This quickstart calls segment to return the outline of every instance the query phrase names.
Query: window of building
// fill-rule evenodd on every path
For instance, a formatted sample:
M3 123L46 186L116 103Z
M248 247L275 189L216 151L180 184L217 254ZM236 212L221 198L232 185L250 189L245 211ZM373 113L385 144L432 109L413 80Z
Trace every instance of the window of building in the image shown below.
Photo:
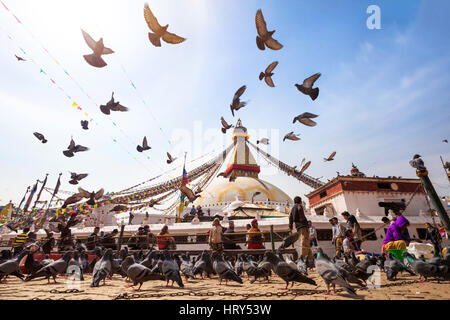
M326 207L327 206L321 206L323 207L316 208L315 211L316 215L323 215L324 211Z
M424 240L426 237L426 228L417 228L416 230L417 232L417 236L418 234L419 239Z
M327 196L327 191L326 190L324 191L323 192L319 194L320 198L323 198Z
M375 229L371 228L366 228L368 229L361 229L362 233L362 237L363 236L365 240L370 240L372 241L377 240L377 235L376 237ZM364 237L368 234L371 234L367 237Z
M331 241L332 239L332 230L330 229L316 229L317 233L317 240L322 241Z
M378 188L381 189L391 189L390 183L377 183Z

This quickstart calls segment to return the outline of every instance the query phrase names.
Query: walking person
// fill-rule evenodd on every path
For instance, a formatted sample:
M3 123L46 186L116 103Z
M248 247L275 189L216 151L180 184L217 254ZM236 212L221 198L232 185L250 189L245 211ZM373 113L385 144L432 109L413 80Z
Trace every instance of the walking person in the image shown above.
M296 229L299 234L300 239L299 244L300 247L298 251L300 256L304 259L309 258L309 262L313 260L312 253L310 247L309 231L308 224L307 220L305 216L301 198L297 195L294 199L294 206L291 211L289 217L289 229L292 231L294 224Z
M318 245L317 236L317 232L315 227L313 226L311 221L309 220L308 219L309 235L310 239L310 243L311 247L317 247Z
M342 246L345 234L344 235L344 230L342 226L336 217L332 217L334 218L329 219L329 221L332 226L332 242L335 246L335 255L337 258L341 258L342 250Z
M361 251L362 237L362 231L360 226L355 216L346 211L345 211L341 214L347 222L346 229L349 229L353 231L354 235L354 239L357 249L357 251Z

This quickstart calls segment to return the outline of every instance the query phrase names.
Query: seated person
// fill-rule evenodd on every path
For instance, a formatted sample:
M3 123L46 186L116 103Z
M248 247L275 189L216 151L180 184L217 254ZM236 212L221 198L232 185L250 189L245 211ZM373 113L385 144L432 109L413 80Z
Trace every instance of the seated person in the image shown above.
M248 249L264 249L265 247L263 243L264 243L264 237L260 230L258 226L258 223L256 219L255 219L251 221L251 228L248 232Z

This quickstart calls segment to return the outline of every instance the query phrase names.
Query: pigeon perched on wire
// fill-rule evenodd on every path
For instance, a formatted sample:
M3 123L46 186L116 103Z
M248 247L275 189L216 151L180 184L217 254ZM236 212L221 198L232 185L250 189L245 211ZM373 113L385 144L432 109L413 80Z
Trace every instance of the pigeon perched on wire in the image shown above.
M266 68L264 72L261 72L259 76L259 80L260 80L264 79L266 83L269 87L275 87L275 86L271 77L274 73L272 72L278 64L278 62L276 61L274 62L273 62Z
M246 106L247 102L241 101L240 102L240 98L245 91L246 89L246 85L241 86L236 92L233 97L232 103L230 104L230 108L233 116L234 118L234 110L238 110L241 108Z
M417 169L419 171L425 171L426 169L425 165L424 164L423 160L422 160L420 155L416 154L415 156L414 154L413 160L410 160L409 163L412 167Z
M85 41L89 47L93 50L93 54L85 55L83 56L87 63L94 67L101 68L106 66L107 64L101 56L105 54L111 54L115 52L112 49L105 47L103 43L103 37L99 41L95 41L88 33L83 30L81 30Z
M44 144L48 142L47 141L44 136L43 134L36 132L34 132L33 135Z
M80 122L82 127L82 129L86 130L90 129L88 127L89 121L85 120L81 120Z
M284 142L286 139L294 141L297 141L301 139L297 136L300 134L294 134L294 132L289 132L291 133L286 134L283 139Z
M79 181L87 177L89 175L87 174L79 174L72 172L70 172L71 176L71 180L68 182L73 185L79 184L78 183Z
M71 141L67 149L68 150L63 151L63 154L67 157L73 157L74 155L74 153L87 151L90 149L81 145L76 145L73 139L71 139Z
M27 60L19 56L15 55L16 59L19 61L27 61Z
M111 101L108 101L106 105L100 105L100 109L102 113L109 115L111 111L118 111L125 112L129 110L128 108L122 105L121 105L119 101L115 102L114 97L114 92L112 92L112 96L110 100Z
M261 50L265 50L266 46L273 50L278 50L284 46L272 37L275 32L275 30L268 32L267 25L262 13L261 9L259 9L256 14L255 18L255 22L258 35L257 34L256 41L257 47Z
M224 118L222 116L221 118L221 122L222 126L221 131L225 134L227 130L233 127L233 125L228 124Z
M311 118L315 118L319 116L308 112L306 112L299 115L293 119L293 123L296 123L294 122L298 121L303 124L311 127L316 126L317 123L315 121L311 120Z
M186 40L186 39L175 34L171 33L167 31L169 25L161 26L147 4L144 4L144 17L147 24L149 28L153 33L149 32L148 37L151 43L156 47L161 47L161 39L167 43L172 44L178 44Z
M261 140L257 140L257 142L255 143L259 144L259 143L267 145L269 144L269 139L267 138L262 138Z
M149 147L147 141L146 136L144 136L142 144L142 146L138 145L136 149L137 149L138 152L141 152L151 149L150 145Z
M336 155L336 151L332 152L328 157L329 158L324 158L324 160L325 162L334 160L334 156Z
M178 158L176 156L174 159L174 156L173 158L169 152L167 152L167 156L168 158L166 162L168 163L166 164L171 164L173 162Z
M319 93L319 89L318 87L314 88L312 88L314 84L318 79L321 75L321 73L317 73L305 79L301 85L297 84L295 84L296 88L301 92L306 95L309 95L312 100L314 100L318 97Z

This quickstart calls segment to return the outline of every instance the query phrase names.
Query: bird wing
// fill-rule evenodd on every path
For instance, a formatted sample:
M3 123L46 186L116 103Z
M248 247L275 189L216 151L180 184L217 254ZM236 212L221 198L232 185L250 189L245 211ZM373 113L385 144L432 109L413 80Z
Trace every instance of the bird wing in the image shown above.
M266 75L265 80L266 84L270 87L275 87L275 86L271 77L267 76Z
M305 125L310 126L315 126L317 123L314 121L308 118L301 118L299 121Z
M174 161L173 160L173 159L169 152L167 152L167 156L170 162Z
M303 86L308 88L312 88L312 87L317 79L321 76L321 73L317 73L307 78L303 81Z
M79 194L79 195L85 198L90 198L90 192L87 191L80 187L78 188Z
M128 111L128 108L119 104L119 103L114 104L116 105L111 105L110 108L111 110L116 111Z
M73 150L75 147L75 143L73 139L72 138L68 147L69 150Z
M33 135L40 140L41 140L45 137L43 135L37 132L34 132Z
M144 17L146 21L149 28L154 32L156 32L162 28L158 21L150 9L147 3L144 6Z
M227 123L223 117L221 117L221 123L224 128L229 128L229 124Z
M304 117L309 118L314 118L318 117L318 115L307 112L304 113L300 116Z
M282 48L284 46L278 42L278 41L271 37L269 37L269 39L265 41L266 46L273 50L278 50Z
M88 151L89 149L90 148L83 146L79 145L78 144L75 148L74 152L79 152Z
M276 61L272 62L266 69L265 72L266 74L272 72L278 64L278 61Z
M311 161L308 161L302 168L300 171L300 174L303 174L310 165L311 163Z
M167 31L163 34L162 39L166 42L172 44L177 44L182 42L186 40L186 39L173 33L167 32Z
M233 98L233 100L235 100L239 98L245 91L246 89L246 85L244 85L238 89L235 94Z
M331 160L332 160L336 154L336 151L332 152L332 154L327 158Z
M83 30L81 30L85 41L90 48L94 51L97 43L88 33Z
M145 135L143 139L143 145L142 143L143 148L148 148L148 143Z
M262 37L267 34L268 30L267 31L267 26L262 13L261 9L259 9L256 14L255 18L255 22L258 35Z
M111 49L106 47L105 46L102 52L102 54L111 54L115 52Z
M104 190L102 187L100 190L96 192L94 197L96 200L100 199L103 195L104 194Z

